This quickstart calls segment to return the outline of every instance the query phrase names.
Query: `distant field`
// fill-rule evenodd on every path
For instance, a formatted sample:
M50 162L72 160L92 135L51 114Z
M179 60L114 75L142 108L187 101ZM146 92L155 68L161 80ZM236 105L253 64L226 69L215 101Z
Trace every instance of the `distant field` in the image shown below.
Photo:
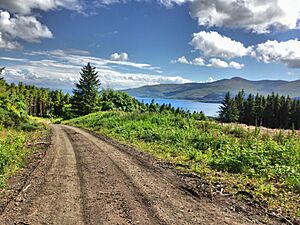
M223 126L215 122L209 121L201 121L168 114L146 113L101 112L74 119L66 122L68 124L89 129L116 139L124 143L129 144L142 151L147 152L157 157L171 161L183 170L199 174L212 182L222 182L225 186L227 192L233 194L246 192L256 200L267 204L269 208L286 215L300 217L299 201L300 183L300 142L299 133L290 131L285 134L278 130L270 133L258 128L249 129L234 125Z

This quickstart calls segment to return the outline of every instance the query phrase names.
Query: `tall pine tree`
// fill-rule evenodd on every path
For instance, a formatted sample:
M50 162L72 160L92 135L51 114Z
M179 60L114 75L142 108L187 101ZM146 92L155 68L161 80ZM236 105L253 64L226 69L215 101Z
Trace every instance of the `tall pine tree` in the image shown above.
M219 118L221 122L229 123L232 122L237 122L239 118L239 111L234 100L235 99L232 99L229 92L228 91L224 98L220 107L219 114Z
M74 94L72 98L72 108L74 113L78 115L85 115L96 111L99 97L100 80L99 82L98 78L98 74L95 70L96 68L91 66L89 62L87 65L83 67L81 73L80 72L81 77L79 81L80 82L76 84L76 88L72 90Z

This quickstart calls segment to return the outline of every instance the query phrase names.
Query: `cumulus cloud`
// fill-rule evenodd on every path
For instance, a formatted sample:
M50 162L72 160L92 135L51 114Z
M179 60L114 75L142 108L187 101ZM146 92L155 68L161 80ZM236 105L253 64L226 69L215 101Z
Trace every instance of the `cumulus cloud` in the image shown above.
M180 63L181 64L188 64L201 66L206 64L205 63L204 59L200 58L201 57L196 58L191 61L187 60L185 56L180 57L178 59L172 60L171 61L172 64Z
M198 58L193 59L193 61L191 63L194 65L202 66L205 65L205 62L203 58L198 57Z
M271 41L272 40L268 40L267 42L259 44L256 48L256 51L254 56L259 60L265 63L278 62L285 64L287 67L292 68L300 68L300 41L297 39L293 39L295 40L291 40L279 42L275 40Z
M0 48L4 49L15 50L22 48L22 46L15 39L22 39L29 42L39 42L43 38L52 38L53 36L51 32L47 26L41 24L35 17L31 16L27 16L17 15L13 18L10 13L6 11L0 10Z
M236 69L240 69L244 68L245 65L243 64L237 63L239 62L232 61L230 62L229 63L229 67L232 68Z
M48 28L47 26L42 24L35 16L31 15L33 9L37 9L45 11L52 10L58 8L65 8L67 9L81 11L82 7L79 0L12 0L0 0L0 48L5 49L14 50L19 49L22 47L17 41L18 39L22 39L28 42L38 42L44 38L52 38L53 36L52 32Z
M197 19L199 25L211 27L219 27L240 28L252 31L258 33L269 33L273 28L280 30L294 29L299 28L298 21L300 17L300 1L294 0L219 0L160 0L161 3L169 7L175 4L179 4L188 3L190 8L190 13L193 18Z
M42 38L52 38L53 36L50 30L45 26L40 23L35 17L31 16L24 16L16 15L16 17L11 17L10 13L6 11L0 11L0 29L3 34L3 36L7 37L9 39L14 39L19 38L25 40L29 42L37 42Z
M244 64L241 64L237 62L233 61L232 61L228 63L227 62L220 59L214 58L213 58L208 61L211 63L207 64L208 67L221 68L227 68L242 69L244 66Z
M184 2L189 2L190 8L190 13L192 17L197 19L200 26L201 25L211 27L220 27L241 28L259 33L268 33L272 28L276 28L278 30L294 29L299 27L298 23L300 8L300 2L293 0L246 0L242 1L238 0L187 0Z
M126 53L113 53L110 57L111 60L120 61L128 61L129 59L128 54Z
M213 58L209 60L210 64L208 64L209 67L222 68L228 68L229 66L227 62L221 60L216 58Z
M187 2L186 0L158 0L160 3L168 7L172 7L174 4L178 4L179 5L183 4Z
M185 64L190 64L190 62L185 58L187 57L184 56L180 57L178 59L172 60L171 61L172 64L178 63Z
M10 41L5 39L3 36L2 32L0 32L0 49L16 50L21 49L21 45L15 41Z
M171 63L175 63L188 64L198 66L202 66L218 68L228 68L241 69L245 66L244 65L234 61L232 61L228 63L227 62L217 58L213 58L209 59L209 63L206 63L204 59L200 57L196 58L191 61L187 60L185 56L183 56L175 60L171 60Z
M76 10L78 11L82 9L82 7L79 1L80 0L1 0L0 3L0 8L3 8L7 10L15 13L26 14L30 14L33 9L39 9L45 11L47 11L55 9L60 7L65 8L72 10Z
M195 49L199 50L204 56L209 57L220 57L228 59L235 57L240 57L248 55L251 50L251 48L250 47L246 48L242 43L231 39L231 38L224 36L221 35L217 32L210 32L202 31L198 33L194 33L191 43Z

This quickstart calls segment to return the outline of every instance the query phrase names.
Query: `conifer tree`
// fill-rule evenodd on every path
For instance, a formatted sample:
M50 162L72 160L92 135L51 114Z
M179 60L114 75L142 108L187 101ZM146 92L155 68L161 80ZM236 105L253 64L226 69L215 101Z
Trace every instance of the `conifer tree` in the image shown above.
M249 125L255 124L255 107L254 96L251 94L249 94L247 99L245 103L245 107L244 120L244 124L245 122L248 126Z
M235 95L235 100L237 108L239 112L239 117L238 122L241 123L243 122L244 118L244 101L245 93L243 89L241 92L240 90L236 96Z
M76 85L76 88L72 90L74 94L72 98L72 108L75 114L80 115L85 115L96 111L99 97L99 93L100 83L98 79L98 74L95 70L96 68L91 66L89 62L87 65L83 67L81 73L80 72L81 77L79 81Z
M255 98L255 113L254 111L255 117L255 125L257 126L261 126L263 122L263 115L265 104L265 98L261 95L257 94Z
M225 122L228 123L233 122L237 122L239 117L239 112L236 105L235 101L231 98L230 93L228 91L224 98L220 107L219 114L219 118L221 122Z

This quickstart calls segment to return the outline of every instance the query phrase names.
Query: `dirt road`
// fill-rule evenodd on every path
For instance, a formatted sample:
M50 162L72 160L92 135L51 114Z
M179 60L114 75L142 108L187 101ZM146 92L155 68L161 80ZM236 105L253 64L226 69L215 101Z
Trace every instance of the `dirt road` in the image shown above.
M261 223L242 214L230 210L222 205L218 205L206 198L201 198L183 186L182 181L177 175L161 168L152 158L143 157L132 149L104 140L78 128L53 124L52 143L45 157L30 176L16 198L7 205L0 218L0 224L97 224L189 224L242 224Z

